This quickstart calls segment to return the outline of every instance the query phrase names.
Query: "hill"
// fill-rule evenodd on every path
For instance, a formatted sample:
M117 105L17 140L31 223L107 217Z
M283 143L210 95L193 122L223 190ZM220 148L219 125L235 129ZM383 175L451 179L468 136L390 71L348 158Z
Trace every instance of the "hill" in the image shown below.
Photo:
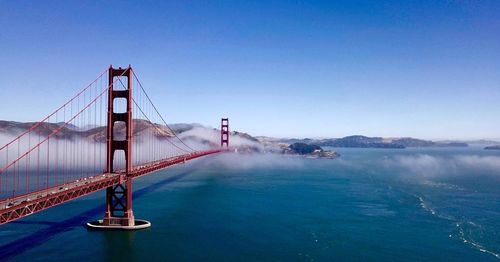
M445 141L437 142L407 137L396 138L371 137L359 135L348 136L341 138L331 138L317 139L307 138L303 139L291 138L255 137L243 132L231 131L230 144L238 148L239 152L282 152L284 148L296 143L302 143L308 145L315 145L322 147L373 148L388 148L401 149L409 147L467 147L468 143L453 141ZM220 134L218 129L206 127L199 124L188 124L182 123L169 125L170 127L140 119L133 119L133 133L135 138L139 141L153 137L157 139L169 139L174 136L174 132L194 146L211 147L219 145L220 141ZM47 136L61 127L61 131L54 137L58 139L83 139L95 142L105 142L106 138L106 128L102 126L92 126L78 127L73 125L61 126L65 123L44 123L36 129L35 135ZM17 136L37 123L29 122L25 123L13 121L6 121L0 120L0 135ZM123 123L117 123L115 134L119 137L125 137L125 127Z
M458 142L436 142L428 140L417 139L408 137L402 138L369 137L360 135L354 135L341 138L312 139L308 138L302 139L281 139L265 137L257 137L261 142L269 144L291 144L295 143L316 144L320 146L356 148L390 148L401 149L409 147L467 147L468 143Z

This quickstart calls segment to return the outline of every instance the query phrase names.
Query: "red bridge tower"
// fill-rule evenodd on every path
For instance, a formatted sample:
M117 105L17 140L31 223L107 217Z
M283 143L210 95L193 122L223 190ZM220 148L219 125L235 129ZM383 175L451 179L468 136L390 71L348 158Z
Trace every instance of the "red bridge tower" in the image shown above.
M224 147L224 145L227 149L229 146L229 122L228 118L222 118L221 121L221 147Z
M106 189L106 210L103 225L108 226L116 225L123 226L135 226L132 208L132 178L129 178L129 174L132 168L132 77L130 65L126 70L121 68L115 69L110 66L109 73L107 127L107 156L106 173L116 173L113 165L115 153L118 149L124 151L125 155L125 174L123 178L124 183L113 186ZM116 140L114 131L115 123L120 121L125 123L126 131L126 136L125 140ZM127 77L127 90L115 90L113 84L114 77ZM126 101L126 112L120 113L115 112L114 107L114 100L117 98L124 98Z
M88 224L89 228L108 229L138 229L151 226L148 221L140 220L135 220L132 208L132 142L133 133L132 112L132 69L130 65L125 69L120 68L116 69L110 66L109 70L108 87L107 137L107 158L105 174L110 174L117 173L114 164L115 155L116 151L123 151L125 156L125 167L124 172L120 176L120 183L110 187L106 188L106 209L103 221L96 221ZM125 125L126 133L125 140L118 140L115 136L115 127L117 122L123 122ZM127 77L127 85L125 90L116 90L114 87L114 77ZM116 112L114 106L114 102L116 98L126 99L126 112Z

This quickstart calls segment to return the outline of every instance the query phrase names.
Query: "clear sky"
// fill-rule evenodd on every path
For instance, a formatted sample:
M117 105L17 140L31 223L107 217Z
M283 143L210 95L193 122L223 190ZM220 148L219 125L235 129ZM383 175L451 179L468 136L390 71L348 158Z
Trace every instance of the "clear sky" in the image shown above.
M0 1L0 120L37 121L67 100L109 65L122 66L132 65L160 110L169 122L196 122L217 127L221 116L230 116L231 128L257 135L292 137L336 137L357 134L375 136L410 136L422 138L500 138L500 1L235 1L101 1Z

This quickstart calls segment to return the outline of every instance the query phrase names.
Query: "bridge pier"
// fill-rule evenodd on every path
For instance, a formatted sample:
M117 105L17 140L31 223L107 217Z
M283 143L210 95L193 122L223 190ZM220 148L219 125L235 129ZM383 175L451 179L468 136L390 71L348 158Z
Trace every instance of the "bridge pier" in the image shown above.
M125 183L110 187L106 188L106 208L105 215L103 221L103 225L108 226L135 226L134 217L132 207L132 179L128 179Z

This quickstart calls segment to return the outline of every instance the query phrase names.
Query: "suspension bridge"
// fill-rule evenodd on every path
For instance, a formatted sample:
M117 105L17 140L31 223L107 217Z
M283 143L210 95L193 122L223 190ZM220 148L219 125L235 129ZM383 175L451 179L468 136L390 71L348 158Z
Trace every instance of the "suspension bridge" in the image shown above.
M0 225L25 217L89 194L106 189L106 207L103 219L86 224L91 228L116 229L137 229L150 226L149 222L134 218L132 203L133 180L166 168L198 158L228 151L229 143L229 123L227 117L221 120L220 143L205 141L196 147L181 137L167 123L154 104L131 66L127 68L114 68L110 66L93 81L60 107L39 122L27 124L24 130L19 130L11 140L0 147L0 208Z

